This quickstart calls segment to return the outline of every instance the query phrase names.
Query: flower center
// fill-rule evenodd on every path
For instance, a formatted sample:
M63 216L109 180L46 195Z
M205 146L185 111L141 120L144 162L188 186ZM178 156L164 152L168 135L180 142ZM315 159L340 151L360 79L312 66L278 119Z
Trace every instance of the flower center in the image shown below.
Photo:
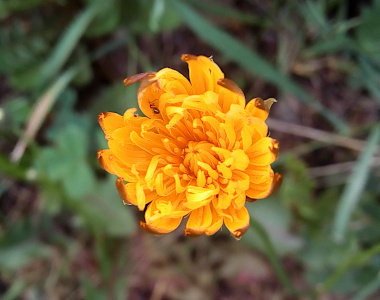
M215 169L219 160L215 156L217 155L215 151L212 150L213 144L205 141L197 142L191 140L188 144L187 148L184 149L184 158L183 163L185 167L187 167L192 174L197 175L200 167L204 168L205 166L208 168Z

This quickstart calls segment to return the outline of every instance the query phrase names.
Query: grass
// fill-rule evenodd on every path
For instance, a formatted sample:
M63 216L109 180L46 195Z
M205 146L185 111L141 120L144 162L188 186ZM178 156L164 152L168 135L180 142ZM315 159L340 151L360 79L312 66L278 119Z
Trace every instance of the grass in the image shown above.
M295 299L305 297L313 299L375 299L379 297L379 237L380 231L379 174L379 96L380 60L378 34L379 0L357 3L350 1L227 1L222 5L216 1L165 0L58 1L26 0L0 3L0 150L0 295L2 299L49 299L169 299ZM102 133L97 123L97 115L105 110L123 113L125 109L136 106L136 87L123 88L122 79L136 73L168 67L187 72L179 60L182 53L212 55L227 77L238 83L248 97L276 97L278 102L272 107L269 123L270 135L280 141L280 158L273 167L284 177L282 186L272 199L247 204L252 216L251 227L239 243L224 230L212 237L184 238L181 229L165 237L156 237L143 232L136 226L141 216L134 208L123 206L114 185L115 177L107 175L97 164L96 151L106 147Z

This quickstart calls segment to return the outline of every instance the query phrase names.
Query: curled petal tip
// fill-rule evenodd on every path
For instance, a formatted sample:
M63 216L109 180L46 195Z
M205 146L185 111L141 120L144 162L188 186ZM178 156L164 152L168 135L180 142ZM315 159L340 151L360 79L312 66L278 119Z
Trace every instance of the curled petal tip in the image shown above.
M107 165L105 160L104 158L104 154L105 154L107 150L99 150L97 153L97 158L99 165L103 168L108 169L108 165Z
M106 150L98 150L97 152L97 156L98 158L102 156L102 152Z
M140 227L146 231L153 234L162 235L166 233L167 232L161 232L161 231L157 229L159 228L149 226L148 224L142 221L140 221Z
M237 84L231 80L226 78L220 78L222 79L218 79L217 83L218 85L223 87L231 91L244 97L244 94Z
M187 236L194 237L202 235L204 233L203 231L199 231L192 229L187 228L184 230L184 234Z
M236 240L240 240L244 233L248 230L249 226L250 225L248 225L244 227L237 230L236 230L232 233L234 237Z
M246 201L252 203L257 201L258 199L251 198L247 196Z
M98 116L98 121L100 124L103 119L104 119L106 112L102 112L104 113L100 113Z
M108 112L103 112L99 114L98 117L98 121L99 125L103 128L101 129L104 129L104 121L107 116L107 115L111 114Z
M186 62L192 60L196 60L197 58L197 56L189 54L183 54L181 57L182 60Z
M282 182L282 175L278 173L275 173L274 176L273 182L271 190L271 193L274 193L280 186Z
M265 110L269 112L270 109L273 104L273 103L277 102L277 100L273 98L269 98L269 99L263 101Z
M146 73L142 73L134 75L125 79L124 80L124 85L127 86L131 85L139 81L147 80L152 78L155 76L156 72L144 72Z
M265 110L265 107L264 102L262 98L255 98L254 100L253 98L254 104L257 108L259 108Z

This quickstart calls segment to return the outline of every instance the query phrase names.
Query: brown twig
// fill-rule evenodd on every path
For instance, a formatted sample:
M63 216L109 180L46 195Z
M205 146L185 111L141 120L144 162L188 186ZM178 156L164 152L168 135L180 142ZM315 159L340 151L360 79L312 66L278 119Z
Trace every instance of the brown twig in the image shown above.
M310 177L314 178L330 176L339 174L341 173L350 172L354 167L357 162L355 161L349 161L351 162L347 162L334 164L323 166L311 168L308 169L308 173ZM379 167L380 165L380 157L376 157L372 163L372 167Z
M31 116L28 122L23 136L21 136L13 150L10 155L10 160L15 163L19 162L23 155L29 142L34 139L36 135L47 115L54 103L57 98L67 85L70 82L77 72L77 68L71 68L60 76L54 84L48 89L46 91L37 102L35 106Z
M339 146L361 152L363 149L366 143L363 141L349 137L339 135L339 134L332 133L304 126L283 121L275 120L271 119L266 121L270 128L277 131L294 135L307 138L325 143Z

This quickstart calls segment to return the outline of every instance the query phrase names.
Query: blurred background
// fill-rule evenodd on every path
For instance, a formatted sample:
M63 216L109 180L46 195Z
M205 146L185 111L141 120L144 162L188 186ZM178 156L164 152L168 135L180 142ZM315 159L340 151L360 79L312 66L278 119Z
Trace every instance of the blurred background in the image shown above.
M380 1L313 0L214 0L1 0L0 6L0 299L121 299L233 299L380 299L380 152L379 148L380 84ZM187 75L187 65L179 59L183 53L212 56L228 78L234 80L245 91L246 99L275 97L278 101L272 108L269 120L270 135L280 141L280 158L272 167L284 177L282 187L270 198L246 204L252 216L251 227L239 242L224 229L211 237L187 238L183 236L183 226L173 233L160 237L145 233L137 226L140 216L135 207L124 207L115 187L115 178L97 166L96 151L108 147L97 121L98 114L107 110L122 114L128 108L137 107L136 94L138 85L124 87L123 79L136 73L170 67Z

